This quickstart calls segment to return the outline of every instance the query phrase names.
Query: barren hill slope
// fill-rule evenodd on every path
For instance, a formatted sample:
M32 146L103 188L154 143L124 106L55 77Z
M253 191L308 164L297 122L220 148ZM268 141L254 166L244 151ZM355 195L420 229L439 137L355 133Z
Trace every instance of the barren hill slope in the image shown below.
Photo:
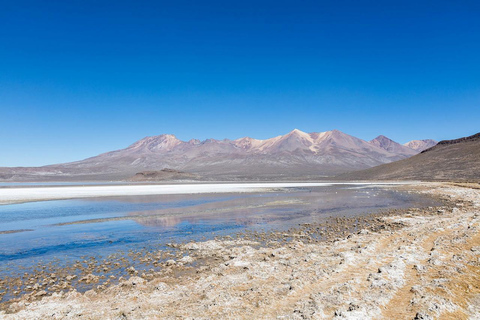
M421 153L410 158L390 163L377 166L369 169L343 174L337 177L343 179L366 180L473 180L480 180L480 133L471 136L453 140L447 140L441 141L435 146L426 150Z

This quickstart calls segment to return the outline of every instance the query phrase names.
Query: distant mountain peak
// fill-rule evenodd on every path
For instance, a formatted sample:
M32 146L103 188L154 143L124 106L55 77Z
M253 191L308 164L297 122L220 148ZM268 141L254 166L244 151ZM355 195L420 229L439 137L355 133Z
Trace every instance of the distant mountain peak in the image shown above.
M148 136L138 141L137 142L137 143L142 142L148 142L164 140L178 140L175 135L171 134L159 134L161 135L149 136Z
M233 141L233 144L238 148L246 150L249 150L257 148L264 142L264 140L260 140L249 137L242 137L244 138L240 138Z
M212 143L216 143L220 141L220 140L215 139L211 138L209 138L201 142L203 144Z
M153 136L149 136L142 139L129 146L130 149L147 149L151 151L170 150L174 147L184 142L178 139L177 139L175 135L171 134L163 134L161 135Z
M294 129L282 137L284 137L295 136L306 137L311 135L298 129Z
M294 129L289 133L292 134L304 134L306 133L302 131L296 128Z
M187 142L192 145L197 145L201 143L201 141L197 139L192 139Z
M343 138L352 137L352 136L341 131L336 129L334 129L332 130L319 133L319 136L327 138L328 137L339 138Z
M408 147L419 152L421 152L434 146L438 143L437 141L430 139L426 139L422 140L413 140L408 142L403 145L407 147Z
M376 141L381 142L379 143L384 142L396 142L391 139L383 135L378 135L377 137L369 141L372 143L374 143Z
M405 153L411 155L413 155L417 153L418 152L416 152L410 148L402 145L383 135L380 135L373 139L368 142L389 152L396 153Z

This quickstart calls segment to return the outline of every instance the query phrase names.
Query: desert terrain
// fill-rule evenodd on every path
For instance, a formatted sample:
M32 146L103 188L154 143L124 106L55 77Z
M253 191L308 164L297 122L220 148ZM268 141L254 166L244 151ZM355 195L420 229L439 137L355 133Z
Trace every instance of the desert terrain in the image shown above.
M288 233L275 232L183 244L171 244L177 251L176 255L162 263L162 271L152 274L141 274L131 269L131 277L111 286L101 286L81 294L75 290L59 290L53 294L40 290L35 290L18 300L3 306L0 317L7 319L79 318L92 319L174 319L178 318L199 319L227 318L234 319L381 319L477 319L480 312L480 191L478 184L423 183L393 187L437 197L442 202L441 206L388 211L359 219L337 218L328 225L303 225ZM92 275L87 281L99 281Z

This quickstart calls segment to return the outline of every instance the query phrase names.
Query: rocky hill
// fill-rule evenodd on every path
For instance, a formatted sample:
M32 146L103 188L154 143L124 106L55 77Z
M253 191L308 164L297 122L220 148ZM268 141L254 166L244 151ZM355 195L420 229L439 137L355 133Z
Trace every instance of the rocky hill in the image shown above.
M441 141L436 145L423 151L419 154L407 159L402 160L360 171L343 174L337 178L349 180L424 180L429 181L433 180L474 181L480 181L480 133L471 136L453 140L447 140Z

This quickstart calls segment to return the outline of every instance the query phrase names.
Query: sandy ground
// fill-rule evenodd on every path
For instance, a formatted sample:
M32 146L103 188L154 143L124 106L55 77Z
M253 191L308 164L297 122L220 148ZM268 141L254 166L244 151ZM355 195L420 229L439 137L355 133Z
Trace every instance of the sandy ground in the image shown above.
M244 239L198 242L183 245L184 258L166 261L164 272L152 276L136 275L121 283L103 290L91 290L83 294L74 291L47 296L42 292L27 296L0 313L2 319L71 319L248 319L480 319L480 189L450 184L424 184L407 187L413 190L445 198L451 203L445 208L412 209L403 214L379 218L374 228L360 230L345 237L325 242L308 242L308 234L301 234L296 239L280 245L263 245ZM200 260L202 266L184 267Z
M6 204L23 202L53 200L80 198L144 195L181 194L216 193L260 192L264 192L272 189L285 188L311 187L326 186L337 184L360 185L385 185L398 184L400 183L390 183L229 183L207 184L186 184L164 185L130 185L108 186L74 186L52 187L18 187L0 188L0 204Z

